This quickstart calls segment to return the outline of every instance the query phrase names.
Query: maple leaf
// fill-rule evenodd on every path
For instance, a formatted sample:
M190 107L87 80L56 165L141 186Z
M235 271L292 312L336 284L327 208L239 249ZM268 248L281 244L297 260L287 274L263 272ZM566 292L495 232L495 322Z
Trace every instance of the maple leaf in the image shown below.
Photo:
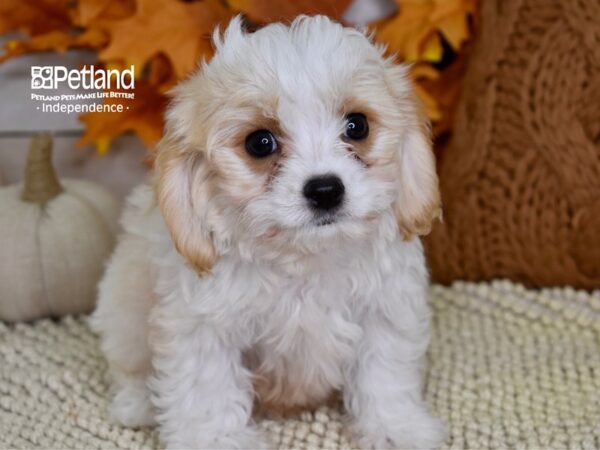
M298 14L321 14L326 15L334 19L339 20L349 5L351 0L307 0L285 1L261 0L229 0L228 3L234 9L245 14L252 21L261 24L277 21L281 21L288 22L294 19Z
M0 55L0 63L14 57L33 52L50 51L63 52L71 48L85 48L98 49L105 46L108 42L108 35L102 31L104 21L112 19L121 18L134 11L133 0L76 0L78 2L62 0L48 0L38 1L24 0L17 3L12 0L2 0L6 2L0 5L0 28L12 28L19 27L32 37L28 38L11 40L4 44L4 54Z
M66 31L52 31L23 40L12 40L7 42L4 46L5 53L0 56L0 64L8 59L24 54L33 52L50 51L50 50L63 52L70 48L97 48L103 46L107 41L107 35L96 29L88 29L81 33L76 34Z
M178 81L176 76L173 70L171 62L169 60L165 55L161 53L154 57L147 66L147 81L151 84L157 87L158 91L162 93L168 92Z
M469 35L467 16L474 13L475 7L475 0L397 0L399 11L395 16L380 23L377 28L376 35L378 40L387 44L389 51L397 53L400 58L407 61L429 61L436 62L441 60L443 54L438 32L442 34L452 48L457 51Z
M127 100L116 98L107 98L102 104L123 104L125 108L123 112L99 112L87 113L80 116L80 120L86 125L85 134L78 140L76 146L80 148L91 143L95 143L100 154L108 150L108 143L114 138L128 131L133 131L142 141L147 148L151 149L162 136L163 126L163 114L168 101L167 96L159 92L157 86L149 84L143 80L136 80L136 86L134 90L135 100Z
M232 14L219 0L205 0L198 2L185 3L178 0L137 0L137 9L132 16L122 20L110 21L105 25L110 37L110 45L99 53L100 59L107 61L115 59L123 60L127 63L142 67L155 55L163 53L170 59L177 77L182 78L195 68L200 56L208 56L212 54L210 39L212 31L218 24L227 22Z
M427 115L433 123L433 128L436 135L444 134L451 128L454 109L458 96L463 69L464 52L462 52L462 46L469 36L469 17L475 13L476 0L397 0L399 9L396 15L377 24L376 29L376 39L386 44L389 52L395 53L400 60L420 63L412 67L411 72L415 82L415 90L423 104ZM451 64L452 70L437 71L430 63L440 63L444 57L444 46L442 39L457 55L456 60Z
M0 34L12 31L21 31L32 36L58 30L65 30L71 27L71 21L69 16L67 0L0 0Z
M122 19L131 15L135 12L135 4L134 0L77 0L76 6L72 10L71 16L74 23L80 26L85 27L89 26L91 27L102 28L105 21Z
M163 122L162 116L167 103L165 92L194 68L200 56L212 56L210 36L215 26L226 23L235 12L242 12L254 24L265 24L277 20L290 21L299 14L324 14L339 20L351 0L301 0L293 2L270 0L202 0L198 1L166 0L0 0L0 33L19 30L27 34L27 38L7 41L4 46L5 52L0 58L0 62L25 53L44 51L64 51L70 48L90 48L99 50L99 60L108 68L127 68L133 64L136 68L136 100L108 99L104 103L124 104L130 108L120 113L92 113L81 116L87 130L77 145L95 143L99 153L107 151L110 141L123 132L134 131L149 148L161 137ZM398 54L402 60L419 62L411 68L417 94L421 99L437 133L447 131L450 127L462 77L465 58L461 47L470 35L469 22L473 16L477 0L396 0L400 10L393 17L375 24L377 40L387 43L389 50ZM448 45L458 56L449 67L439 71L430 64L446 59Z

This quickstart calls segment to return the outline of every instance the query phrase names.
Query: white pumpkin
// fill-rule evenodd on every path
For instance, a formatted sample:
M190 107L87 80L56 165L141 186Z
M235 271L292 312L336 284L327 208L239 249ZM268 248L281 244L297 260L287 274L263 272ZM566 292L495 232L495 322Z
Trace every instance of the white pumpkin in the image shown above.
M27 159L24 183L0 188L0 320L12 322L88 312L93 308L96 296L96 285L102 273L105 260L112 250L118 226L119 203L109 192L94 183L78 180L58 180L52 165L52 142L50 136L45 135L34 138Z

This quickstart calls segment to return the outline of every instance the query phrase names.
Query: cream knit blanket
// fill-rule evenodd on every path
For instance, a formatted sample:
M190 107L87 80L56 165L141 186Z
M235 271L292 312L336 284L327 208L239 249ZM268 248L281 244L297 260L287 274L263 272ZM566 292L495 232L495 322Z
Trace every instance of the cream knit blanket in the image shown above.
M449 424L450 435L444 447L480 449L529 448L600 448L600 292L589 294L568 289L531 291L507 282L497 282L490 284L457 283L450 288L434 286L430 292L434 314L434 330L427 375L426 396L434 411ZM84 317L57 321L44 320L28 325L6 326L0 322L0 448L159 448L156 430L150 429L127 429L110 423L106 416L108 381L104 362ZM265 421L260 424L282 448L347 448L352 446L344 432L339 411L324 408L284 422Z

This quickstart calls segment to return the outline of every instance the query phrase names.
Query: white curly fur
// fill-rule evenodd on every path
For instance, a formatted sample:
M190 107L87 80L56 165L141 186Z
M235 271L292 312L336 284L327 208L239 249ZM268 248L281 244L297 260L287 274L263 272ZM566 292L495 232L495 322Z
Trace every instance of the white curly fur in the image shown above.
M272 24L254 33L245 33L239 18L234 19L222 37L215 33L216 57L176 89L168 115L166 135L159 148L156 180L133 191L122 218L124 232L99 288L99 303L92 320L114 375L115 393L110 415L129 427L158 422L161 437L168 448L266 448L270 444L252 424L252 411L257 401L290 407L314 404L326 400L332 391L341 390L352 429L360 446L378 448L433 448L444 438L443 425L429 414L422 398L422 360L429 341L429 314L426 298L428 279L420 238L440 209L433 157L404 68L395 65L359 31L345 28L323 17L301 17L288 26ZM341 178L346 188L343 205L327 225L319 225L301 190L308 177L332 172ZM245 153L238 135L258 117L277 124L281 148L276 165L256 166ZM364 107L372 128L367 151L342 138L349 101L353 109Z

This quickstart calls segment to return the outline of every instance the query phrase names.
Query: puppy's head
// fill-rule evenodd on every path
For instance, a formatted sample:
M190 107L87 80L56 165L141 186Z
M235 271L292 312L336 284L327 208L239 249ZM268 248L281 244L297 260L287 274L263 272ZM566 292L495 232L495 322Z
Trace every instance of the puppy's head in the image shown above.
M215 33L216 56L194 75L175 89L173 102L167 114L167 131L159 146L157 165L159 203L177 248L199 272L209 271L223 247L239 241L251 242L257 247L286 248L306 252L326 251L328 242L365 237L374 231L379 218L394 214L400 231L406 238L428 232L432 221L440 212L437 179L426 124L415 101L405 67L395 65L359 31L343 27L322 16L297 18L289 27L279 24L270 25L254 33L245 33L239 18L233 20L222 37Z

